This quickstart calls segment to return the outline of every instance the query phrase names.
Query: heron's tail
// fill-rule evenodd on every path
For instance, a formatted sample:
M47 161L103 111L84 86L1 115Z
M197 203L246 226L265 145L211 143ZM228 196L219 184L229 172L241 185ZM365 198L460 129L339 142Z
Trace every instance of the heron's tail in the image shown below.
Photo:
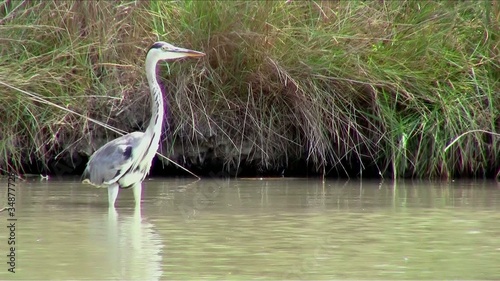
M87 166L84 171L81 177L81 178L82 183L90 183L89 177L90 179L90 174L88 168L88 166Z

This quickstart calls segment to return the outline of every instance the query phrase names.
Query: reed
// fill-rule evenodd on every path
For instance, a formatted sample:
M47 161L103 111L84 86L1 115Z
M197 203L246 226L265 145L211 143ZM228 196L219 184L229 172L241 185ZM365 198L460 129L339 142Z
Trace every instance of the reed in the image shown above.
M0 13L3 20L0 29L0 82L39 95L38 100L0 84L0 102L6 106L0 108L0 166L17 169L32 165L42 169L57 156L73 160L80 155L88 155L116 134L89 121L86 117L100 120L125 131L143 130L149 118L149 96L143 70L144 51L150 43L159 39L206 52L206 60L181 65L176 63L162 69L163 83L168 90L168 124L162 146L163 154L191 168L210 167L217 162L224 170L234 173L250 168L256 171L291 174L299 167L313 172L344 176L420 177L425 178L469 176L493 177L498 167L498 136L484 132L498 133L500 92L499 24L500 10L498 1L309 1L191 1L111 2L29 1L11 1ZM51 103L82 113L82 117L54 107Z

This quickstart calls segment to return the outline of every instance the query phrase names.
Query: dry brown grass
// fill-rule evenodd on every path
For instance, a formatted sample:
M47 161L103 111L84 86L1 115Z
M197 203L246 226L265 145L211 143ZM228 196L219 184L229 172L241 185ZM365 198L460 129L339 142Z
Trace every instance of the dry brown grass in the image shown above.
M352 176L371 175L430 177L450 177L460 175L493 175L498 165L498 138L474 130L497 132L499 100L498 2L478 4L472 2L410 1L347 2L337 1L303 2L299 1L235 2L211 1L161 2L108 2L33 1L28 3L13 1L0 14L3 18L0 28L0 75L3 83L37 94L41 98L127 131L143 130L149 118L149 97L143 71L144 49L158 39L206 52L206 60L194 63L176 63L161 68L162 80L169 93L166 98L169 106L162 152L189 167L211 167L215 163L231 173L241 172L242 167L278 173L305 162L310 171ZM0 142L0 166L17 169L31 161L46 165L56 156L74 160L75 156L88 154L116 135L84 118L33 99L0 85L2 103L7 105L0 113L9 125L0 125L0 131L4 136ZM456 137L471 130L445 152L445 147Z

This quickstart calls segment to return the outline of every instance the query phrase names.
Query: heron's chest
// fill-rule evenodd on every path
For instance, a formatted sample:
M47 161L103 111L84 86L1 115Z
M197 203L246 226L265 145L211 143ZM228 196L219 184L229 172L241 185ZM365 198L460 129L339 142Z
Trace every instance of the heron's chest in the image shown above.
M153 159L159 146L158 140L154 139L151 142L147 147L143 147L142 153L138 153L133 157L136 159L136 163L131 168L118 182L121 187L126 188L130 187L135 184L143 181L149 172L152 164Z

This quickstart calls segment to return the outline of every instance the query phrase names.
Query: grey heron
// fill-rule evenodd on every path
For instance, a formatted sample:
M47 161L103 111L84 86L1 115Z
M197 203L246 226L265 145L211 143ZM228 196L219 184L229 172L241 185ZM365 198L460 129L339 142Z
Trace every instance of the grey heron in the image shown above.
M156 66L159 61L167 61L187 57L200 57L205 55L204 53L174 46L168 43L160 41L153 44L148 51L146 56L145 67L146 73L151 95L151 105L152 115L148 126L145 132L133 132L120 137L107 143L96 151L90 158L82 177L84 183L92 184L97 187L103 187L108 189L108 196L109 208L114 207L118 194L119 189L125 189L132 188L136 205L140 205L142 189L142 183L149 171L154 157L159 146L159 142L163 123L164 107L162 91L158 83L156 76Z

